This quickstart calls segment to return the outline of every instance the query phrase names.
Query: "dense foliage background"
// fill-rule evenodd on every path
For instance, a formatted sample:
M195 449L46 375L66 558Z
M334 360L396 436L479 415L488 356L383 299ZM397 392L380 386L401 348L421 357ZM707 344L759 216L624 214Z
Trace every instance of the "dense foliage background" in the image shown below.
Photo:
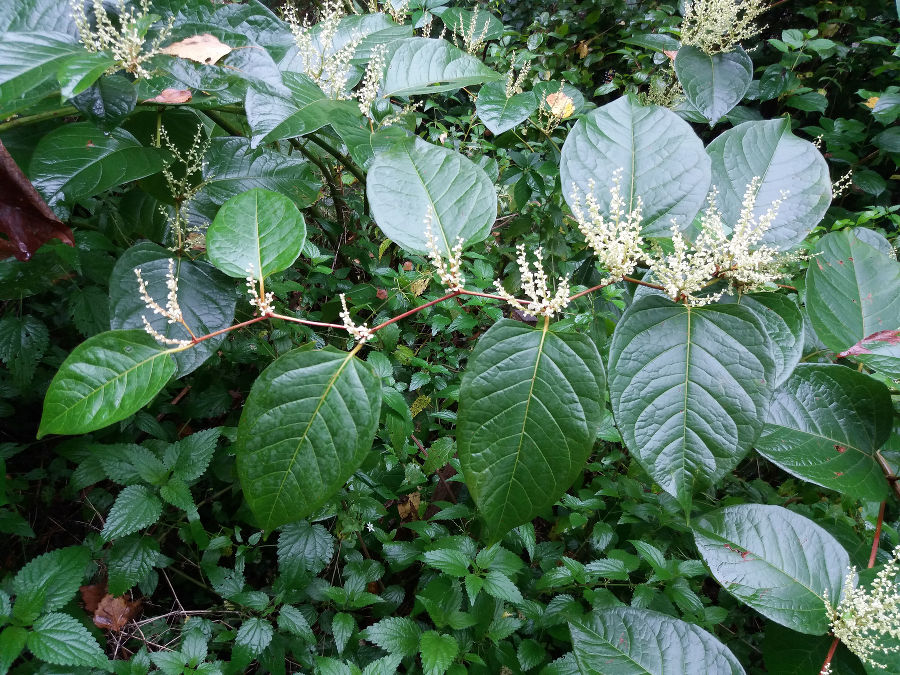
M876 654L868 665L834 638L825 603L847 591L846 567L881 569L898 543L900 267L896 256L900 99L897 7L883 2L774 2L757 21L763 31L715 57L681 41L683 6L662 2L456 3L440 0L365 7L359 0L297 7L286 22L277 3L155 0L139 4L88 2L82 15L54 0L0 0L0 529L9 544L0 555L0 673L699 673L819 673L828 658L834 673L900 672L898 653ZM701 307L667 297L645 264L613 284L573 218L572 186L595 176L601 205L621 164L628 212L642 196L647 250L672 252L668 215L691 237L711 180L733 225L749 178L763 174L762 211L785 189L788 200L765 243L794 253L775 283ZM553 321L497 298L525 292L516 246L524 243L530 260L541 246L550 283L566 275L575 298ZM332 386L346 408L329 411L310 448L316 463L285 464L269 414L286 405L311 427ZM525 478L488 453L504 441L489 425L535 399L541 438L524 456ZM447 293L429 257L423 215L426 201L446 259L459 234L467 294ZM188 325L209 338L171 354L143 331L144 322L168 340L191 340L180 324L146 308L134 271L160 306L173 288ZM664 347L686 346L689 362L721 387L707 402L687 400L690 366L670 388ZM682 420L681 472L654 443L671 420ZM715 408L700 441L689 444L687 428ZM378 330L361 347L345 327L364 325ZM657 331L660 314L687 333ZM708 166L694 186L684 187L697 166ZM900 644L881 629L878 644Z

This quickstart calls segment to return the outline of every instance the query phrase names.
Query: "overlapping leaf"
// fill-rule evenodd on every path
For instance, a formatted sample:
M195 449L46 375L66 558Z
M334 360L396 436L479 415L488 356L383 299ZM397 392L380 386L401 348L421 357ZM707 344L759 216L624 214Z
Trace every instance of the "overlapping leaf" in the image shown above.
M580 120L569 134L563 147L560 169L563 194L570 206L573 202L573 192L576 187L583 203L585 195L592 191L603 212L609 208L613 173L619 168L623 168L622 189L626 211L635 208L638 196L643 200L643 232L646 236L671 237L672 218L682 230L688 227L704 203L710 183L710 163L701 142L688 123L671 111L657 106L643 107L633 97L623 97L593 111Z
M538 108L538 99L533 91L520 93L507 98L505 84L501 82L491 82L484 85L479 91L476 103L476 111L479 118L492 133L499 134L515 127L530 117Z
M742 100L750 85L753 75L753 64L746 52L739 46L733 51L711 55L707 54L696 47L686 45L679 48L674 63L674 67L687 99L713 126Z
M774 387L780 386L790 375L800 360L803 352L805 331L803 317L796 303L786 296L774 293L755 293L742 296L740 300L741 304L751 309L763 323L772 339L773 353L776 369Z
M238 473L246 499L260 526L266 529L301 519L319 507L337 491L358 467L371 447L381 411L381 384L368 365L347 353L328 350L315 351L302 349L292 351L273 362L256 380L247 399L239 426L237 444Z
M826 593L833 604L842 596L843 583L850 563L848 554L830 534L812 521L782 507L756 504L746 504L726 507L698 519L693 528L698 549L718 582L731 594L766 617L801 633L820 635L829 631L825 602Z
M20 97L56 75L59 68L67 60L76 55L85 53L84 47L67 34L55 32L22 32L18 33L4 33L0 45L0 100L6 102Z
M486 66L478 59L444 40L419 37L413 37L391 43L387 57L387 66L381 88L381 97L408 96L455 90L464 87L502 79L501 75Z
M688 510L693 490L709 485L734 468L749 450L762 429L773 388L776 373L770 335L751 309L735 305L712 305L696 308L678 304L659 296L646 296L635 302L626 312L615 329L609 357L610 393L613 410L625 444L651 477Z
M586 336L553 332L546 326L537 329L511 320L501 320L480 338L461 385L457 436L460 462L466 482L492 534L497 537L514 527L530 521L553 504L581 472L593 446L604 402L605 379L601 360L594 344Z

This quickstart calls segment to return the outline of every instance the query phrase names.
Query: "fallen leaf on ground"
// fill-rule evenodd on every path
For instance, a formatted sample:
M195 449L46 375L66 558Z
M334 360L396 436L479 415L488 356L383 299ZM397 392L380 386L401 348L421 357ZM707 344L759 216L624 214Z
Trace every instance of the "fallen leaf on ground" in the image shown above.
M398 503L398 512L402 521L418 520L418 511L421 500L421 496L418 491L401 498Z
M93 614L97 609L103 597L107 595L107 585L106 582L81 586L80 591L85 610L89 613Z
M93 621L98 628L117 632L122 630L137 614L141 605L141 600L130 600L124 596L117 597L107 594L103 598L94 612Z
M210 34L203 34L189 37L160 49L161 53L178 57L209 65L214 64L232 51L231 47L223 43L217 38Z

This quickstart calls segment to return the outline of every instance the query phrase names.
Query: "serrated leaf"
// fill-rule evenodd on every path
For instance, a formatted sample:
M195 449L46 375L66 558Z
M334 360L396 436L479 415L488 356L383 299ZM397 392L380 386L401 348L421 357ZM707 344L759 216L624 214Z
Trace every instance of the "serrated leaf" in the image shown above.
M390 617L381 620L365 629L362 634L366 640L391 653L406 656L415 654L418 650L421 631L414 621L405 617Z
M788 191L770 227L763 235L759 244L787 250L802 242L806 236L820 221L831 201L831 185L827 163L815 145L792 135L789 119L783 119L745 122L721 134L706 147L712 163L712 184L718 191L718 203L728 227L738 222L747 187L755 176L761 178L754 209L754 216L757 220L768 211L772 203L782 197L782 191Z
M722 508L698 519L693 526L695 541L701 554L717 581L732 595L768 618L799 632L815 635L825 634L830 629L825 600L826 593L832 603L842 597L844 579L851 561L848 554L832 535L810 520L782 507L757 504L746 504Z
M320 524L310 524L304 520L284 526L279 533L277 550L279 569L283 574L292 575L298 572L308 572L312 574L317 574L325 568L332 558L334 549L334 537Z
M424 675L443 675L448 669L458 654L459 648L457 640L452 635L443 635L435 631L431 630L422 634L419 646Z
M705 53L695 46L684 45L678 49L674 64L675 72L683 88L688 102L708 120L711 126L715 124L738 104L747 92L753 77L753 63L743 48L738 45L733 51L711 55Z
M12 582L12 593L17 596L17 601L24 595L42 593L39 612L51 612L62 607L74 596L81 584L86 566L90 560L90 550L81 546L73 546L52 551L34 558L18 571Z
M35 657L48 663L66 666L89 666L105 668L107 664L107 658L95 639L77 620L66 614L60 613L50 613L40 618L34 625L27 639L27 646Z
M465 576L468 572L471 559L462 552L457 550L449 549L436 549L438 550L427 551L422 554L422 559L426 564L452 576L461 577Z
M825 346L837 353L848 349L864 338L883 330L894 330L900 327L900 263L864 242L849 231L829 233L819 241L807 270L807 312L816 334Z
M16 659L25 647L28 633L25 628L18 626L7 626L0 631L0 672L6 673Z
M356 628L356 622L352 615L341 612L334 615L332 622L332 632L337 650L338 654L342 654L349 640Z
M229 199L223 204L206 233L207 252L211 261L216 267L230 276L240 278L250 276L261 279L290 267L299 256L306 240L306 226L302 215L294 203L284 195L264 189L255 188Z
M110 549L107 563L108 573L108 585L109 593L114 596L120 596L146 577L158 563L160 555L159 543L153 538L134 535L115 541Z
M79 346L68 356L51 382L44 401L43 413L37 437L41 437L49 433L68 434L80 434L102 428L130 416L152 400L175 373L176 365L169 352L158 345L154 339L142 331L110 331L90 338Z
M570 207L573 203L573 185L577 190L583 203L586 195L592 192L603 214L609 211L613 172L622 167L622 196L626 212L635 208L638 196L643 202L643 235L651 237L671 237L672 218L682 231L689 226L704 203L710 184L710 162L701 142L688 123L671 111L657 106L643 107L633 97L622 97L585 115L570 132L563 147L560 168L560 175L563 194Z
M172 339L190 340L191 336L182 324L169 322L167 318L148 309L141 298L135 270L139 269L150 296L163 306L169 292L167 282L170 260L174 261L174 276L178 283L177 298L186 323L197 337L229 327L233 322L236 303L233 282L208 263L191 261L174 256L169 250L150 242L140 242L127 250L116 263L110 279L109 306L110 326L112 330L144 330L144 318L161 334ZM178 367L178 376L183 377L197 368L219 349L225 338L223 334L172 355Z
M164 485L160 489L160 497L168 503L182 510L190 513L197 509L189 488L185 482L179 478L173 477Z
M0 45L0 100L5 102L17 99L54 76L62 63L73 56L84 52L84 48L67 33L49 32L28 32L6 33Z
M301 638L309 644L315 644L316 638L305 616L297 609L289 605L283 605L279 611L278 620L278 626L281 631L285 631Z
M479 118L492 133L498 135L517 126L529 118L538 108L538 100L533 91L519 93L507 98L505 82L490 82L480 88L476 102L476 112Z
M369 168L367 178L367 194L375 221L387 236L404 249L423 254L427 252L425 220L430 207L432 213L432 231L438 249L446 256L461 237L467 243L482 241L489 233L497 214L497 198L493 184L482 169L460 153L430 144L415 137L393 144L390 148L378 153Z
M498 599L516 604L521 604L524 600L522 595L517 586L504 574L495 570L491 570L485 576L482 588L485 592Z
M484 517L490 533L496 537L517 526L530 521L555 502L582 471L595 440L595 421L600 418L604 402L605 378L602 363L594 343L586 336L554 332L546 325L536 329L514 320L500 320L479 339L461 384L457 437L460 462L467 485Z
M27 386L32 380L38 363L44 355L49 344L49 333L45 324L35 317L28 315L20 316L9 315L0 319L0 359L8 367L14 382L21 387Z
M752 310L734 305L711 305L696 308L674 303L660 296L645 296L632 305L617 324L610 349L610 397L618 426L628 449L661 487L679 500L686 512L690 507L693 491L713 483L738 464L761 432L773 389L775 370L770 336Z
M731 651L711 634L697 626L654 611L629 607L618 607L613 609L595 610L583 621L569 622L575 660L582 675L692 675L701 672L715 673L719 675L742 675L745 671Z
M254 658L262 653L272 640L274 633L272 626L268 621L254 617L243 622L237 632L235 639L235 646L243 649Z
M517 652L517 660L524 671L530 670L538 666L546 659L547 655L545 648L538 642L532 639L524 639L519 645Z
M164 456L166 466L172 471L173 476L189 484L204 474L214 454L222 431L222 427L215 427L197 432L183 438L166 449Z
M444 40L419 37L411 37L392 43L386 56L387 65L381 86L380 97L385 98L400 96L404 97L459 89L468 86L501 79L503 76L484 65L481 61Z
M238 472L246 500L263 528L267 530L305 517L326 502L346 481L359 466L371 448L381 412L381 384L368 365L349 354L326 349L320 351L296 350L276 359L256 380L247 399L239 425L236 445Z
M48 203L61 218L67 218L71 206L81 199L96 195L116 186L154 174L163 169L165 153L158 148L144 147L128 132L120 128L107 132L99 131L91 122L65 124L42 137L35 148L30 165L29 176L35 186Z
M371 662L362 670L362 675L395 675L402 661L402 656L398 654L386 656Z
M764 430L755 446L759 453L789 473L800 478L860 499L882 501L888 497L889 486L874 456L891 434L894 413L889 390L881 383L864 374L839 365L800 364L790 377L775 393Z
M149 489L140 485L131 485L124 488L117 497L111 509L100 535L106 540L122 537L154 524L160 517L162 510L162 503Z

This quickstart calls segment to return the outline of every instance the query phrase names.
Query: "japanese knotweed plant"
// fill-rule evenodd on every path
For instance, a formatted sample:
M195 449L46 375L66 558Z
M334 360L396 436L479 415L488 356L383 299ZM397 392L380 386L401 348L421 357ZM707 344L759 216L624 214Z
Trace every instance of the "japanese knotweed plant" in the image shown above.
M831 204L832 188L825 159L814 145L795 136L787 119L747 121L723 131L707 144L677 113L624 96L587 112L580 92L555 82L527 91L527 78L505 78L471 53L495 30L483 14L444 13L447 24L466 28L461 49L445 39L420 37L383 14L349 16L332 3L317 26L288 13L288 24L265 12L242 28L248 41L243 68L159 62L160 82L188 84L200 101L177 104L207 129L210 141L186 158L203 180L181 186L194 224L209 219L202 252L175 236L175 250L140 241L119 257L110 281L111 329L90 337L65 358L47 390L38 436L88 434L126 420L214 355L238 331L271 322L346 335L331 346L323 336L274 358L253 383L243 403L234 443L238 479L253 522L266 532L314 515L340 492L371 453L386 402L382 380L366 356L385 349L387 328L440 303L497 301L513 318L501 318L479 335L460 376L454 429L460 472L481 516L480 535L489 545L548 512L583 473L610 412L626 449L661 493L722 588L769 619L805 635L833 634L853 649L878 638L850 630L851 613L866 614L845 572L851 561L841 542L813 520L780 506L745 504L717 508L716 488L753 450L794 477L856 499L884 502L891 493L890 466L877 454L893 429L894 414L886 379L897 373L896 341L900 320L900 264L878 236L839 230L819 238L806 259L798 252ZM533 237L517 244L508 275L486 280L481 258L497 246L499 168L428 140L413 120L385 128L383 121L431 96L479 87L473 121L501 135L528 121L559 153L540 163L572 213L558 224L572 245L554 249ZM135 121L134 135L109 113L105 135L88 120L55 128L40 140L30 162L35 185L60 218L132 180L151 191L178 179L165 173L169 156ZM648 672L744 672L729 648L699 626L638 607L605 609L570 621L574 661L587 673L609 658L651 659ZM385 319L355 297L349 282L330 298L331 314L291 301L290 292L313 285L324 258L307 235L310 215L337 241L380 233L446 287L446 293ZM626 299L605 346L571 317L599 296ZM737 104L745 91L742 68L717 70L734 52L700 53ZM731 109L720 94L682 76L681 50L675 64L689 100L712 96L715 109L694 105L712 123ZM815 330L822 351L857 363L802 363L805 325ZM38 62L16 72L16 87L43 85ZM645 637L622 649L617 636L639 626ZM365 190L358 215L347 205L349 189ZM220 26L233 42L240 40L229 13ZM160 129L162 103L149 108Z

